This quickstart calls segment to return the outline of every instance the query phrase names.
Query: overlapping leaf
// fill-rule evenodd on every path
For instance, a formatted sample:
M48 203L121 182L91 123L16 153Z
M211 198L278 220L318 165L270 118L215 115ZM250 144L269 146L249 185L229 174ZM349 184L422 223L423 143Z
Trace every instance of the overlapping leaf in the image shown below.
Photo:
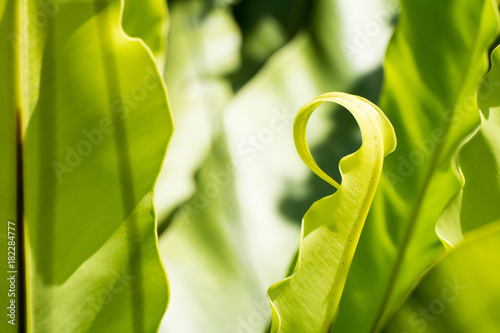
M153 58L143 41L127 37L121 26L121 1L69 1L49 7L41 6L36 2L0 2L2 35L1 90L9 104L2 106L2 129L1 154L7 154L0 175L13 178L7 187L2 184L2 204L8 204L7 216L1 216L19 223L24 212L24 244L26 263L25 281L27 298L25 309L19 308L18 321L26 317L27 330L39 332L148 332L156 330L167 305L168 293L164 270L159 259L156 243L152 190L172 129L165 90ZM16 164L16 113L20 115L18 160L23 163ZM24 195L15 203L15 186L20 185ZM21 207L18 214L11 209L16 206Z
M169 25L169 20L166 0L125 0L122 17L122 23L124 31L128 36L141 38L155 56L158 67L162 70L165 63L167 34Z
M492 63L490 71L483 81L478 92L478 96L481 119L481 126L471 140L462 148L459 159L461 170L463 174L462 184L463 188L450 203L440 219L435 229L445 245L453 247L459 244L468 232L494 221L500 219L500 206L498 202L500 195L500 90L500 52L498 48L492 54L491 59Z
M500 284L498 278L500 263L500 225L498 221L469 233L465 241L458 245L456 249L433 267L420 282L409 298L388 323L382 332L405 332L410 333L427 332L431 333L452 332L473 332L496 333L500 325Z
M398 138L398 149L386 159L382 178L354 259L341 302L340 310L332 332L378 332L391 309L408 291L418 277L428 268L434 257L443 247L435 233L435 225L447 202L460 188L456 166L456 152L461 144L479 124L476 99L477 86L488 65L486 55L490 44L496 36L498 24L495 6L491 0L469 2L428 0L420 1L403 0L400 20L387 52L385 67L385 84L379 104L393 124Z

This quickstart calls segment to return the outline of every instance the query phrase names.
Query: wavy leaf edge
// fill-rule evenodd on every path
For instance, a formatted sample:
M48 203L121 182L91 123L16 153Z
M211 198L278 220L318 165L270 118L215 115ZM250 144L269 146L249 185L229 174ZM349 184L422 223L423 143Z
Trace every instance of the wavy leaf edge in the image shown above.
M344 185L351 172L357 173L362 166L353 162L358 156L363 154L366 147L372 142L374 149L370 151L372 160L367 162L372 164L372 178L362 179L368 185L358 211L355 215L359 215L360 221L353 226L350 232L350 240L356 238L352 244L343 244L342 255L339 260L346 269L339 268L335 274L331 305L327 310L326 320L322 326L321 332L330 330L334 320L351 261L365 221L380 179L384 157L394 151L396 147L396 135L391 123L382 111L373 103L364 98L346 93L333 92L321 95L306 103L297 113L293 127L293 133L296 150L303 161L314 173L337 189L335 193L319 200L314 203L305 214L302 222L301 235L298 256L293 273L288 277L272 285L268 290L268 298L272 312L272 319L271 333L281 332L283 319L273 294L281 285L295 278L302 268L303 255L304 233L308 226L307 217L322 200L339 201L343 199L341 195L345 187L353 184ZM306 130L308 121L313 112L324 102L333 102L347 109L355 118L361 131L362 141L361 147L357 151L342 158L339 163L340 172L343 184L339 184L322 170L313 159L306 140ZM308 235L320 227L329 225L326 223L322 223L312 230Z

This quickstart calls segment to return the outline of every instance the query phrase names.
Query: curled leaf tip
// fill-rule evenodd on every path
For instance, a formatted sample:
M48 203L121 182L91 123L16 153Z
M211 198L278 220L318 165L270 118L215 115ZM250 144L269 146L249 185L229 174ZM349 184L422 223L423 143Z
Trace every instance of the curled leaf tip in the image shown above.
M299 155L308 167L321 178L336 188L337 192L314 203L305 215L303 220L299 253L295 270L291 276L270 287L268 294L273 314L272 333L299 332L309 333L329 332L333 323L352 258L379 181L384 157L396 148L396 139L394 130L390 122L378 107L366 99L344 93L327 93L319 96L307 103L299 110L294 123L294 141ZM359 150L343 158L339 163L343 181L341 186L323 171L316 163L312 157L306 141L306 131L307 123L313 111L323 102L331 102L339 104L351 112L360 127L363 142Z

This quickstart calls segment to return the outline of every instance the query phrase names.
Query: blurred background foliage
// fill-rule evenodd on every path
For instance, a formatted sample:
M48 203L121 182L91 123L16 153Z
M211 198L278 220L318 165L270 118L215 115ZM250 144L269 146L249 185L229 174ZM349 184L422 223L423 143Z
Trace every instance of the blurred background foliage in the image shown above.
M334 189L311 173L296 154L292 137L292 123L296 112L303 104L319 94L331 91L346 91L377 101L383 77L381 66L386 46L397 18L397 12L390 11L387 0L251 0L169 0L168 5L170 19L164 75L176 128L155 192L160 248L171 286L171 301L159 332L263 332L270 322L270 311L266 295L267 287L285 276L298 248L301 218L313 202L332 193ZM359 130L351 115L326 104L309 122L308 139L312 152L319 165L339 182L338 160L356 150L360 144ZM364 30L368 22L375 22L377 29L368 35Z

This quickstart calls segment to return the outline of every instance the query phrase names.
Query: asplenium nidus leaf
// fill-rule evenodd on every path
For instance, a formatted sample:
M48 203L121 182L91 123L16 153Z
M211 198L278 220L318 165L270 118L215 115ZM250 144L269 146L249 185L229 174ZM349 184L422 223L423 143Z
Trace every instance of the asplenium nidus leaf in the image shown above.
M436 224L447 203L460 188L459 176L456 166L456 157L458 149L464 140L471 135L480 122L476 100L477 87L488 66L487 51L497 34L498 25L496 7L491 0L475 1L445 0L403 0L400 20L387 51L385 66L385 81L379 104L393 125L398 139L398 149L385 160L383 174L361 237L344 290L333 332L378 332L390 311L407 293L419 276L429 267L435 256L443 247L435 231Z
M419 283L404 304L389 321L383 331L389 333L399 333L403 332L412 333L427 332L431 333L454 332L470 332L497 333L500 326L500 282L498 278L500 271L500 220L477 229L469 233L464 241L457 246L455 250L438 262Z
M168 300L168 287L156 246L155 215L152 204L152 190L172 129L165 89L151 53L141 39L127 37L121 26L120 14L123 1L75 1L53 2L53 6L42 6L36 1L0 1L0 155L0 222L6 233L8 220L16 224L17 242L16 256L17 274L16 326L0 321L0 332L152 332L157 329ZM7 254L8 239L2 230L1 249ZM8 306L11 297L2 292L0 299L3 308ZM1 272L7 272L6 261L1 261ZM0 287L8 290L3 278Z
M462 183L463 188L450 203L437 224L436 230L445 245L453 247L460 243L468 232L486 224L500 219L500 206L498 202L500 195L500 69L500 49L497 48L491 55L491 69L480 86L478 92L478 98L481 120L481 126L473 137L461 150L459 157L459 163L463 176Z
M272 286L268 292L273 314L272 333L285 333L290 332L317 333L328 332L332 326L353 255L380 178L384 157L396 148L396 139L392 125L379 108L367 100L356 96L340 93L328 93L320 96L310 101L299 110L294 125L294 138L299 155L314 173L338 189L335 193L314 203L305 215L303 220L298 260L293 275ZM320 169L312 158L305 138L307 122L313 111L323 102L332 102L340 104L350 111L359 124L362 137L362 144L359 150L341 160L339 165L342 175L342 185L338 184Z

